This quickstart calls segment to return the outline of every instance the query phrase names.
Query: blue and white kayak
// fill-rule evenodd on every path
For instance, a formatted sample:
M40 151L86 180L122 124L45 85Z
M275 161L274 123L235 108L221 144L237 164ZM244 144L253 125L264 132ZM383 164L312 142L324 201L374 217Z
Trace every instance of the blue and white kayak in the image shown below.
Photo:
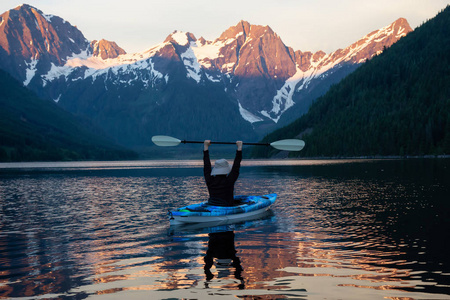
M238 221L261 214L268 210L275 201L277 197L277 194L267 194L269 195L253 196L235 196L234 198L237 205L225 207L208 205L207 202L203 202L182 207L174 211L169 211L168 215L171 225L175 225L195 223L200 223Z

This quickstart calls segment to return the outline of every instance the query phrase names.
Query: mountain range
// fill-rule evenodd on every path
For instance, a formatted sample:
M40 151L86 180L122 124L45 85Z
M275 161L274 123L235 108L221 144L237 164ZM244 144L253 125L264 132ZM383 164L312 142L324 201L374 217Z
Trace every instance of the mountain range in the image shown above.
M450 5L436 16L423 24L378 56L365 63L351 74L329 89L327 93L316 100L311 106L308 113L290 124L267 135L262 142L293 137L301 137L307 144L301 153L289 153L293 156L304 155L309 157L394 156L450 155ZM271 149L257 148L253 150L253 156L264 157L276 155Z
M280 37L268 26L255 25L242 21L224 31L217 39L209 41L201 37L197 39L193 33L175 31L168 36L165 41L142 52L129 54L115 43L104 39L88 41L81 32L67 21L57 16L45 14L38 9L28 5L22 5L0 15L0 68L5 70L42 98L52 100L62 108L77 116L88 119L117 143L128 146L143 146L151 144L151 135L164 134L190 139L257 139L277 128L287 124L306 113L312 102L327 91L333 85L357 69L360 65L378 55L412 30L405 19L401 18L386 27L373 31L346 48L328 54L322 51L310 52L296 51L285 45Z

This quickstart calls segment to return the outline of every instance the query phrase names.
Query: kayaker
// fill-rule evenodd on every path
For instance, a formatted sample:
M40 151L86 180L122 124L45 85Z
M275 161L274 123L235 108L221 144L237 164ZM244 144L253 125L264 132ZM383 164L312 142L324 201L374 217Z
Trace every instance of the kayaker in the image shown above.
M208 204L219 206L233 206L234 202L234 185L239 175L240 165L242 158L242 149L243 141L236 141L237 149L233 165L231 168L226 159L220 159L215 161L214 169L211 169L211 164L209 154L209 147L211 144L211 140L204 140L204 153L203 157L204 165L204 175L209 194Z

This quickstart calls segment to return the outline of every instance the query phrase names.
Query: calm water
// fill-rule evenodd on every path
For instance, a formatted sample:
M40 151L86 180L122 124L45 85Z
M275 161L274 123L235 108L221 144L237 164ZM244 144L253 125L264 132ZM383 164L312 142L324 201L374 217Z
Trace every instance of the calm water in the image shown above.
M43 299L75 299L94 298L117 299L279 299L450 299L450 159L415 159L411 160L305 161L245 161L235 190L240 194L278 193L278 199L271 211L261 219L233 225L198 229L169 227L166 211L207 197L200 161L173 161L0 164L0 298ZM236 252L238 259L233 266L216 264L205 272L205 256L209 246L210 252Z

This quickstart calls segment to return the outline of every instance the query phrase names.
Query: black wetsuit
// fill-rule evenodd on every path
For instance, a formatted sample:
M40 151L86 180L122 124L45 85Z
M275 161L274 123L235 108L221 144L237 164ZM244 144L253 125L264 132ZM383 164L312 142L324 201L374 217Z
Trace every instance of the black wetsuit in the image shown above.
M236 155L234 161L232 169L228 175L221 175L211 176L211 164L209 156L209 151L204 151L204 157L203 155L204 165L204 175L205 179L208 189L210 197L208 203L212 205L223 206L232 206L234 202L234 185L239 175L240 164L242 159L242 151L236 151Z

